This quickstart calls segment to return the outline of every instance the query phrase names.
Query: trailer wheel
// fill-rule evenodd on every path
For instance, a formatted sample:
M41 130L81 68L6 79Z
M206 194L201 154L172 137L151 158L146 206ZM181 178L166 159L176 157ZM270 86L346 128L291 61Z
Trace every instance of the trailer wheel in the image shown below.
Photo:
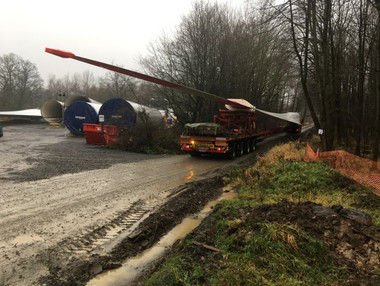
M256 138L255 138L251 140L250 141L251 148L250 146L251 153L252 152L256 150Z
M246 154L250 153L250 149L249 140L246 140L242 142L243 149L243 153Z
M236 143L236 156L239 157L243 155L244 153L243 142L238 142L240 143Z
M249 153L250 153L254 151L253 148L253 141L251 138L249 141L248 139L248 143Z
M233 160L236 156L236 144L232 144L230 149L227 154L227 158L231 160Z

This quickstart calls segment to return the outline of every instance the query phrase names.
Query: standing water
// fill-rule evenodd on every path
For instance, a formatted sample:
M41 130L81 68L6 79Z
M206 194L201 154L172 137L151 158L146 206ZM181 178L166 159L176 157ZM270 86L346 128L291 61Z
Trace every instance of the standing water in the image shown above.
M156 244L139 255L126 261L120 268L102 273L88 282L87 286L108 286L106 285L118 286L127 285L133 282L143 271L148 269L152 262L163 256L168 249L178 240L183 238L200 224L204 218L208 216L211 212L213 207L221 200L234 198L237 194L234 192L225 192L216 200L208 203L203 210L194 216L186 217L180 224L175 227L167 234Z

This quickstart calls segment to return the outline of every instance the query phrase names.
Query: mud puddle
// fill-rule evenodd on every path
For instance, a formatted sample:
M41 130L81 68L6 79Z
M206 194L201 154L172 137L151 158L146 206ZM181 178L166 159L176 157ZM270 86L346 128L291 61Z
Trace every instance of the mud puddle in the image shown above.
M127 260L121 267L115 270L111 270L103 273L88 282L86 286L104 286L111 285L115 286L128 285L138 278L144 271L148 270L153 262L164 255L176 241L183 238L200 224L204 218L210 214L214 206L221 200L233 199L238 194L230 189L224 187L223 194L217 199L208 203L200 212L195 215L189 216L183 219L181 223L176 226L169 232L158 242L150 248L145 250L144 252L137 256Z

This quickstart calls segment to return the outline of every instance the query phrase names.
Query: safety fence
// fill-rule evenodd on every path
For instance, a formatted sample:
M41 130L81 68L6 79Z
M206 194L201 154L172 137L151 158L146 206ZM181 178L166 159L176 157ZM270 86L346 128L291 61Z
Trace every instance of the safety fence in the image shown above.
M373 161L368 159L362 158L345 151L341 150L325 152L319 152L319 150L315 153L309 145L307 145L307 154L305 160L308 161L313 161L322 160L326 162L333 168L339 170L343 174L351 178L359 183L372 189L374 193L380 196L380 162Z

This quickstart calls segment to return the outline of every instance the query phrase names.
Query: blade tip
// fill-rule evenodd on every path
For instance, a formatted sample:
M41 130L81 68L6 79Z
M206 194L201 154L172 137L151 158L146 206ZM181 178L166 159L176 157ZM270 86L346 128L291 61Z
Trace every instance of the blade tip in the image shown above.
M73 53L69 52L56 49L49 48L45 48L45 52L50 53L54 55L59 56L65 58L73 58L76 56Z

